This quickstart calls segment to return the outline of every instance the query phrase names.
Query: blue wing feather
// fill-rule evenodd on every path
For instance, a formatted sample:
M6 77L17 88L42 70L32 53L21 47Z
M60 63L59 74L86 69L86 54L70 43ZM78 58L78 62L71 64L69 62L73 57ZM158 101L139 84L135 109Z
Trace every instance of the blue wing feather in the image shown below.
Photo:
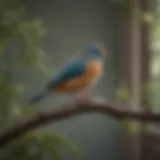
M75 76L79 76L84 73L86 65L86 62L82 60L78 60L78 61L73 62L69 64L65 67L53 77L49 83L48 82L47 88L46 88L38 94L29 100L29 104L37 103L39 101L43 98L47 96L49 92L50 89L54 86L63 82L71 79L77 77Z
M69 64L65 67L52 78L48 85L48 88L50 88L56 85L64 82L65 81L69 80L78 76L79 76L84 73L86 65L86 62L83 60L80 60L73 62Z

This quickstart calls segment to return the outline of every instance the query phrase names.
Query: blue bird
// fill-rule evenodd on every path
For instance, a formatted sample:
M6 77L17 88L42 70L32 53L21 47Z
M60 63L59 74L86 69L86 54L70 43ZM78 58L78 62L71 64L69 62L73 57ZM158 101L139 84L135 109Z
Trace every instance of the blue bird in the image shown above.
M53 76L44 89L38 94L32 98L29 102L29 104L37 103L39 101L43 98L44 98L49 94L54 92L55 93L64 93L79 94L79 95L90 85L100 78L103 72L103 58L104 58L106 54L106 50L103 45L97 44L89 44L84 47L84 48L81 53L82 56L79 59L72 61L58 72L57 74Z

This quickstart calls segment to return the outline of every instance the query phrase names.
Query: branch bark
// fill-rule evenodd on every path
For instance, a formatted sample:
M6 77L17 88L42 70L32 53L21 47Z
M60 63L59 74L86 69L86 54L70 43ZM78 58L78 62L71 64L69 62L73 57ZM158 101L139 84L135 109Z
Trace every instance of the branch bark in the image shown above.
M151 113L135 112L127 110L119 106L119 107L112 106L104 103L101 103L88 101L88 102L83 103L79 104L70 104L66 105L59 109L56 109L45 111L41 113L37 113L37 115L33 116L21 121L21 122L16 124L11 128L7 129L9 130L3 131L0 135L0 148L1 148L8 144L13 140L15 140L26 133L41 126L47 124L45 123L55 122L64 119L81 114L92 112L100 113L105 114L117 119L117 120L121 120L125 118L137 119L140 121L160 121L160 113Z

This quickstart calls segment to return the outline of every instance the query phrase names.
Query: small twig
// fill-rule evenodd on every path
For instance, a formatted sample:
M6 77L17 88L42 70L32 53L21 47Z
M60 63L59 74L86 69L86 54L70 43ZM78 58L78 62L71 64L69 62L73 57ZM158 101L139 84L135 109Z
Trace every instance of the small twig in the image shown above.
M104 114L109 115L119 120L121 119L128 118L136 119L142 121L160 121L160 113L151 113L135 112L124 109L120 107L116 107L108 105L104 103L88 102L79 104L73 105L74 104L66 105L65 104L65 108L63 107L59 109L54 109L47 111L42 112L44 113L39 113L36 115L28 118L28 119L21 121L21 123L15 124L14 127L10 128L2 133L1 132L0 139L0 148L1 148L8 144L13 140L15 140L19 137L26 133L43 125L52 121L52 123L62 119L65 119L79 114L91 112L98 112Z

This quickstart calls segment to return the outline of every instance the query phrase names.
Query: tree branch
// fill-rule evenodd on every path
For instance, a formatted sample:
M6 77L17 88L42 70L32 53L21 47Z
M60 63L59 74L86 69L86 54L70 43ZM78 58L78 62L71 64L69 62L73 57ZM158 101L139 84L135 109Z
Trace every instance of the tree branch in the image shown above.
M8 144L13 140L15 140L24 134L36 128L46 124L47 123L54 122L59 120L64 119L80 114L92 112L97 112L111 116L119 120L126 118L130 118L139 120L140 121L160 121L160 113L153 113L133 112L120 107L111 106L104 103L92 102L87 102L79 104L70 104L65 106L65 108L63 107L59 109L55 109L47 111L45 111L34 116L28 118L28 119L21 121L21 123L15 124L15 126L1 133L0 138L0 148L1 148Z

